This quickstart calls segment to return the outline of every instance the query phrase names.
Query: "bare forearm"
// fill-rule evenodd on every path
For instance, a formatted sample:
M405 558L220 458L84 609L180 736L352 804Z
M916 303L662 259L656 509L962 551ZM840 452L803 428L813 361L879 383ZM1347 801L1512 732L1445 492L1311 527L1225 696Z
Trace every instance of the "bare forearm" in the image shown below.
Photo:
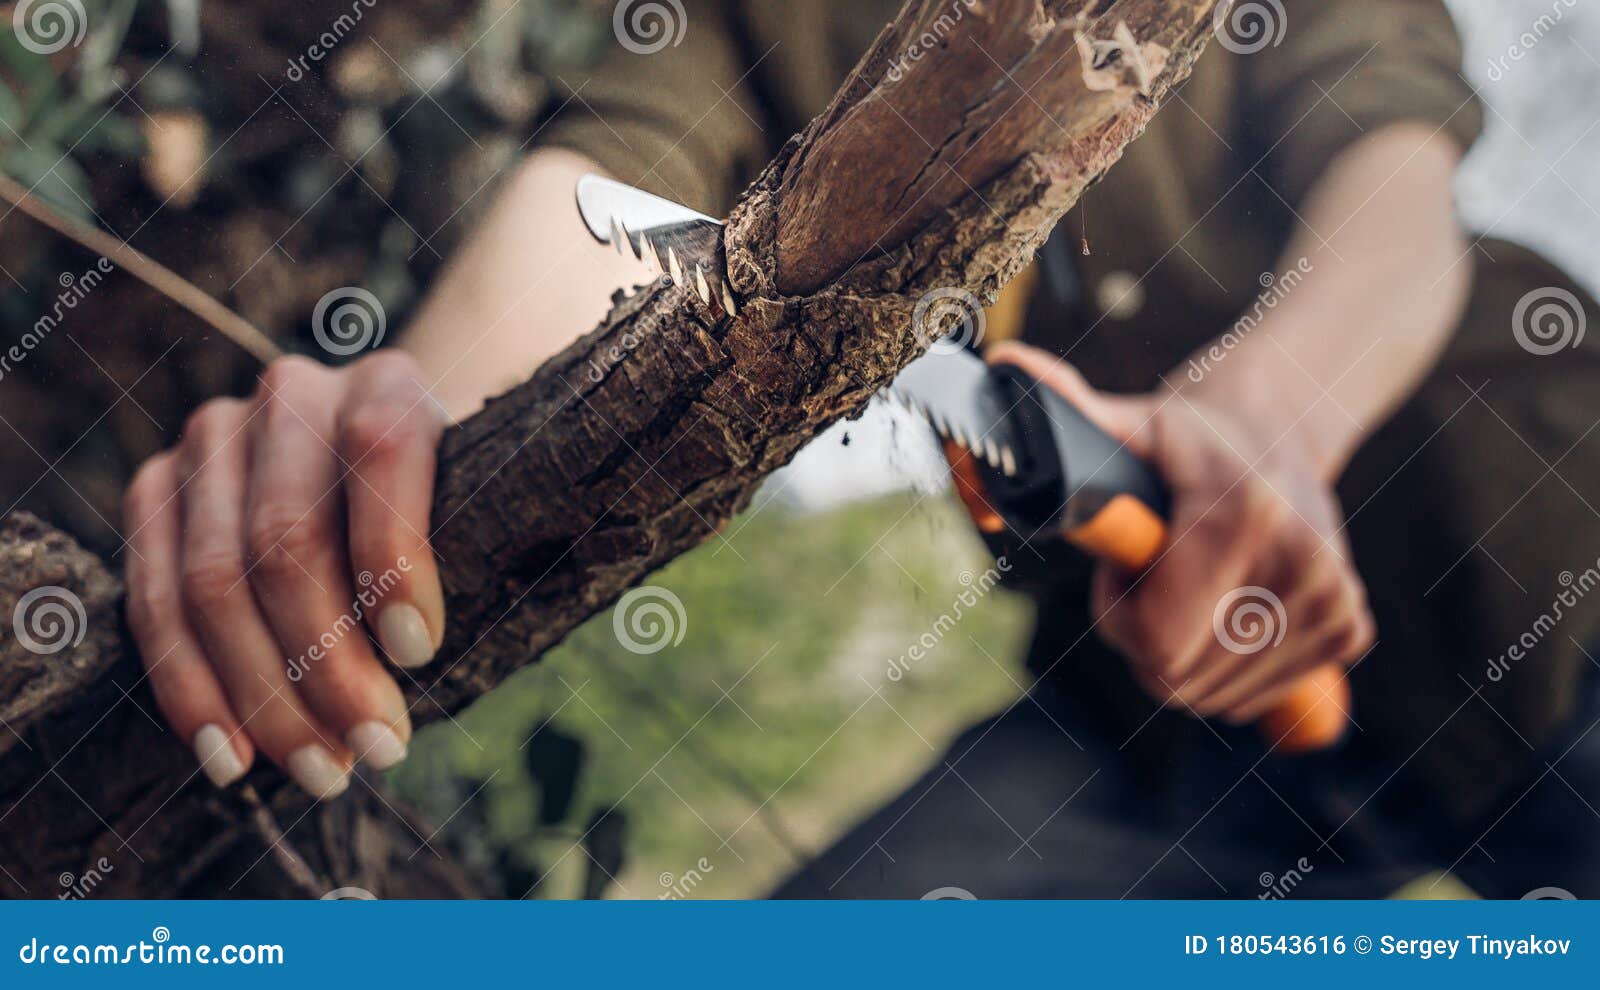
M1246 321L1196 358L1204 373L1170 376L1183 390L1237 411L1243 421L1261 424L1265 443L1307 455L1325 480L1336 478L1363 438L1407 398L1431 368L1458 321L1470 289L1471 267L1451 202L1451 177L1460 155L1454 141L1419 125L1396 125L1371 136L1335 159L1304 205L1302 219L1283 256L1269 306L1256 307L1265 314L1253 328Z
M562 149L535 151L506 184L484 221L454 256L401 339L401 346L420 361L435 396L457 420L478 409L484 400L526 378L539 364L596 324L605 315L611 295L618 286L645 281L649 277L637 262L595 247L575 208L573 189L578 176L598 168L588 159Z

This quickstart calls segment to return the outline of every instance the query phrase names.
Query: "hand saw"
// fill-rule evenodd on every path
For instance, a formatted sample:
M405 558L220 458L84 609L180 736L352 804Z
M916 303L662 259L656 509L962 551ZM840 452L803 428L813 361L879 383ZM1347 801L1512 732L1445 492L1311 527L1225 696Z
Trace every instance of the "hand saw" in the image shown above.
M674 283L690 287L706 306L719 307L730 317L737 315L738 307L730 285L721 272L721 222L676 203L601 176L590 174L580 177L575 187L579 212L592 235L598 240L651 265L656 271L670 275Z
M906 367L890 386L887 393L929 422L940 436L958 494L981 532L993 535L1007 530L1026 541L1065 539L1087 553L1132 573L1143 572L1159 557L1167 542L1168 493L1156 474L1060 395L1014 365L989 365L967 350L945 350L938 346ZM1351 695L1339 665L1328 665L1307 675L1257 726L1280 753L1306 752L1332 746L1345 732Z
M937 346L904 368L887 393L930 423L940 436L958 494L981 532L993 535L1008 529L1028 541L1063 538L1088 553L1135 573L1145 570L1160 554L1167 540L1168 493L1152 471L1057 393L1014 366L990 366L970 352ZM675 203L608 179L588 174L579 180L576 191L579 210L593 237L648 262L679 284L689 285L702 302L736 316L738 305L719 264L721 222ZM1280 752L1302 752L1324 748L1340 739L1348 722L1349 688L1336 664L1308 674L1278 707L1260 720L1259 727Z

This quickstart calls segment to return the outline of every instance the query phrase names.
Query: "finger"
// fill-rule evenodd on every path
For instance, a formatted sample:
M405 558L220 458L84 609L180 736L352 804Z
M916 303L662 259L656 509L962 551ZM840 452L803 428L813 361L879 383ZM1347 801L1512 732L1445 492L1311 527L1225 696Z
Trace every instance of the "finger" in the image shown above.
M1020 342L1008 341L997 345L988 352L989 362L997 364L1012 364L1061 395L1103 430L1122 443L1136 456L1147 460L1154 449L1150 428L1150 405L1148 401L1122 398L1095 390L1073 366L1054 354Z
M1328 662L1342 662L1345 651L1357 648L1361 630L1369 626L1363 582L1346 564L1329 555L1313 556L1307 546L1285 548L1285 561L1300 561L1297 574L1286 566L1281 572L1284 577L1292 577L1297 584L1283 595L1285 644L1264 654L1265 663L1255 664L1204 700L1208 710L1221 711L1234 722L1273 707L1262 699L1265 693L1287 687L1307 671Z
M392 662L409 669L430 663L442 641L444 628L444 599L437 567L429 543L437 448L446 421L420 382L420 372L410 358L395 352L368 357L357 368L345 408L339 414L336 445L351 474L345 485L349 508L349 552L358 579L372 589L375 609L368 612L374 635Z
M1229 721L1244 722L1256 720L1273 709L1287 695L1297 689L1301 681L1322 667L1329 664L1346 667L1358 662L1372 647L1375 627L1371 615L1364 610L1351 621L1322 635L1300 658L1283 672L1282 676L1264 684L1238 702L1229 706L1225 716Z
M1145 577L1131 577L1117 567L1105 565L1096 569L1091 584L1091 606L1098 616L1094 627L1101 640L1128 659L1138 672L1149 675L1160 688L1151 694L1166 703L1180 686L1190 684L1198 669L1185 654L1177 653L1167 644L1174 641L1171 631L1162 627L1160 617L1164 611L1163 601L1167 596L1163 589L1148 584Z
M1304 674L1327 661L1327 639L1306 641L1293 651L1282 648L1266 649L1258 658L1258 662L1247 667L1239 676L1219 690L1207 701L1213 709L1223 712L1229 721L1249 721L1248 716L1271 708L1269 700Z
M286 674L319 724L332 728L358 758L381 770L404 759L411 728L403 696L374 652L361 621L363 606L352 583L345 546L341 489L344 474L330 442L339 394L335 374L319 367L292 368L264 377L261 410L253 425L245 529L251 562L250 581L258 605L287 660Z
M1243 655L1222 649L1208 651L1194 667L1181 690L1174 699L1176 703L1191 709L1197 714L1208 717L1216 715L1221 709L1216 705L1214 698L1245 674L1251 668L1258 665L1259 658L1254 655Z
M1218 706L1224 709L1221 716L1228 723L1240 725L1256 721L1282 703L1310 673L1323 664L1318 652L1312 649L1291 664L1278 667L1272 675L1246 687L1237 695L1241 700L1231 704L1229 698L1218 698Z
M124 521L131 550L127 560L127 617L157 704L175 733L192 747L203 770L214 785L224 787L243 777L254 758L254 750L184 615L179 583L181 538L176 455L169 451L150 460L137 472L125 496Z
M1256 596L1250 581L1280 528L1286 508L1262 481L1247 475L1221 494L1211 494L1215 489L1200 485L1174 501L1171 543L1141 581L1139 623L1147 641L1146 651L1174 678L1189 675L1194 664L1214 645L1219 610L1230 594L1244 590L1248 599Z
M182 562L180 579L187 615L231 703L254 743L306 791L320 798L332 798L348 787L349 755L309 711L289 681L279 647L256 604L246 570L244 522L248 444L245 438L249 408L242 402L207 403L186 428L182 449Z

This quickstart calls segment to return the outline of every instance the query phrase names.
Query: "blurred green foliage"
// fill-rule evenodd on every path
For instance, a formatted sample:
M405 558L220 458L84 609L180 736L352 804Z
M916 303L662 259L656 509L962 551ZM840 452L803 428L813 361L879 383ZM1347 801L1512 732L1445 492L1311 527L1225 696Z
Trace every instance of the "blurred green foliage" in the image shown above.
M563 644L458 717L420 732L410 759L392 775L398 790L445 827L440 838L503 880L507 896L611 896L646 898L684 893L679 879L694 872L693 896L761 896L798 863L919 773L957 730L1002 706L1018 693L1029 608L1022 598L998 591L964 613L956 626L897 683L886 672L968 586L962 580L991 566L964 515L952 500L901 495L819 514L799 514L774 503L744 514L728 530L648 579L681 598L688 624L681 643L646 656L620 646L608 612L583 625Z
M78 10L83 11L84 40L53 54L24 44L10 23L0 35L0 168L62 213L87 220L93 212L89 180L81 163L101 152L129 158L140 153L144 142L138 129L128 117L110 107L126 82L116 63L138 0L82 0L81 4L66 7L59 29L71 32L79 23Z

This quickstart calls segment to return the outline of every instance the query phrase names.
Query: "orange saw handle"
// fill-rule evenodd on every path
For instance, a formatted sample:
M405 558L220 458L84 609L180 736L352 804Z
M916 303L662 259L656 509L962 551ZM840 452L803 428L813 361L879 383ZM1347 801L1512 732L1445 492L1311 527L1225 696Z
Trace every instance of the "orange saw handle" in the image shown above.
M1063 398L1047 387L1040 387L1014 367L1000 367L994 371L1016 392L1019 430L1033 463L1055 457L1059 482L1070 494L1058 528L1067 540L1093 556L1135 573L1146 570L1167 544L1166 493L1148 467L1103 432ZM1279 704L1256 723L1271 746L1288 755L1332 747L1346 732L1351 695L1341 667L1332 663L1305 675ZM1029 495L1014 481L985 468L971 453L948 441L944 451L952 466L956 490L982 533L996 534L1005 528L1008 505L1025 506ZM1042 519L1018 520L1036 526Z
M1337 743L1346 730L1351 696L1341 666L1329 663L1304 676L1284 699L1256 723L1269 743L1282 753L1291 754L1324 749ZM1142 571L1156 558L1167 539L1167 523L1143 502L1129 493L1113 496L1098 513L1064 533L1067 539L1087 552L1133 572Z

